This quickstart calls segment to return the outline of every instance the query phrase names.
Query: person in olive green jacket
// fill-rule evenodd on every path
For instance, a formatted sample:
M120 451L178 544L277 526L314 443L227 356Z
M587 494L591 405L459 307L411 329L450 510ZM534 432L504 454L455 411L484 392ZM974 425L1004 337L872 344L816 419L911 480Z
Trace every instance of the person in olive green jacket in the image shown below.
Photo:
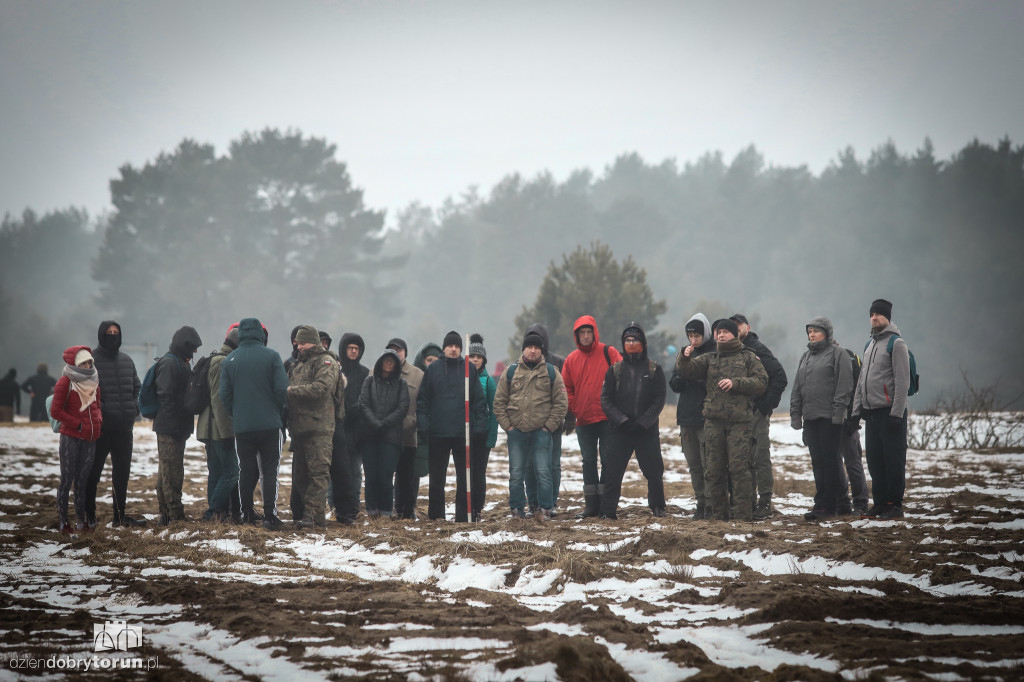
M339 364L328 350L322 346L317 328L303 324L295 335L299 356L290 371L288 389L288 427L291 439L292 467L292 508L293 518L299 528L326 527L326 499L332 451L332 440L335 427L335 406L334 397L339 379Z
M695 348L690 344L677 356L676 369L684 379L704 380L707 393L703 408L706 441L705 494L711 507L710 519L719 520L752 520L753 500L748 494L735 495L735 508L729 510L727 485L730 477L735 490L745 491L750 489L752 477L751 449L753 436L751 426L754 398L764 392L768 381L767 372L753 351L744 348L738 337L738 325L731 319L720 319L713 324L717 351L691 358Z
M208 386L211 402L199 413L196 431L196 438L205 445L208 469L208 508L202 517L204 521L241 521L239 489L239 466L234 444L234 435L231 415L220 399L220 382L223 359L239 346L239 326L236 322L229 329L221 348L212 354L208 368Z

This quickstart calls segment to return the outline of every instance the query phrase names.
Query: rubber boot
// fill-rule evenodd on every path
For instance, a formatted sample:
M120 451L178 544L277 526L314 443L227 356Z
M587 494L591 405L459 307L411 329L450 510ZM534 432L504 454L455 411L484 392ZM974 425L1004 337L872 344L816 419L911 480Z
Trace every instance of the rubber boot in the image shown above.
M578 519L597 517L600 513L600 497L598 493L598 485L584 485L584 492L585 508L577 516Z

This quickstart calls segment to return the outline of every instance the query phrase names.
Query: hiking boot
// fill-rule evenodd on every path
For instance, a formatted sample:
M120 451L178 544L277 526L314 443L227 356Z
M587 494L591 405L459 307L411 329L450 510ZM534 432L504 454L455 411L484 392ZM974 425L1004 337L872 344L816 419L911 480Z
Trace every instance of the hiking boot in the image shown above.
M525 519L527 518L526 514L523 509L517 508L511 509L511 518L516 519Z
M835 512L818 508L815 508L803 515L803 518L808 521L818 521L836 518L836 514Z
M263 528L272 531L278 531L283 527L283 523L280 518L276 516L272 516L264 519L262 524Z
M471 517L471 521L474 523L478 523L482 522L482 517L480 512L473 512Z
M121 525L129 527L147 527L147 519L134 518L127 515L123 515L120 520Z
M75 534L75 530L68 524L64 524L60 529L60 534L71 535Z
M164 527L169 526L170 522L170 517L166 514L161 514L159 518L158 525Z
M770 503L762 503L757 505L753 511L752 516L754 520L767 520L772 514L772 509Z
M653 517L661 518L666 517L666 511L664 507L656 507L651 509Z
M868 511L868 507L865 503L860 505L853 505L853 515L859 516L864 519Z
M887 504L885 508L880 511L877 517L879 519L890 520L904 518L904 513L901 507L893 504Z
M837 514L840 516L850 516L854 514L854 510L852 505L842 505L837 510Z
M873 505L868 509L863 512L860 516L860 518L865 519L875 519L879 516L879 511L878 507Z

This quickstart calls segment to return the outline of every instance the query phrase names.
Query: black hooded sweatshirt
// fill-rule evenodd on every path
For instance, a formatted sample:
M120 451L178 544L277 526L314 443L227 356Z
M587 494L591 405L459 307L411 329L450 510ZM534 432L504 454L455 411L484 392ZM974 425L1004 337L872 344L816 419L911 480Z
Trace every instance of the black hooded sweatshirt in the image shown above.
M626 354L623 342L622 347L623 361L610 367L606 373L601 395L601 406L613 427L620 427L629 420L646 429L657 428L666 397L666 383L663 370L657 363L653 363L653 371L647 353L647 342L645 333L638 323L633 322L623 331L622 338L626 336L628 331L636 330L642 342L643 351L635 355ZM614 369L619 365L618 380Z
M365 379L370 374L370 370L359 362L365 353L365 342L359 334L353 333L343 333L340 339L338 347L338 355L340 359L342 374L346 377L347 383L345 390L345 428L351 433L357 433L356 428L363 421L358 405L360 393ZM353 344L359 347L359 354L355 360L349 359L347 355L347 346Z

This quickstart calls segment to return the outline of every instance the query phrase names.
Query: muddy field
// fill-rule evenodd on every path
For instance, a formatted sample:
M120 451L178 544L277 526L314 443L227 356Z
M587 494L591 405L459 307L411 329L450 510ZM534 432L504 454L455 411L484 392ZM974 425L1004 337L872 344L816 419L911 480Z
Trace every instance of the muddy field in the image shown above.
M147 530L110 527L109 477L101 484L97 533L68 539L56 529L57 437L47 426L0 426L2 560L0 678L122 679L623 680L1024 679L1024 453L909 452L907 519L887 522L849 519L820 524L804 522L800 514L809 508L814 486L806 450L783 419L772 424L778 515L763 523L694 522L692 491L676 428L662 430L669 517L655 520L646 508L646 487L634 461L629 468L618 521L575 521L583 496L576 439L565 438L559 517L548 524L507 518L507 455L501 441L491 456L486 520L478 525L365 519L348 528L332 522L325 532L295 531L288 522L282 532L197 521L206 507L205 457L200 443L190 441L186 457L186 510L194 520L156 529L155 439L147 427L138 427L128 510L151 519ZM142 631L143 644L125 651L95 652L93 628L121 621ZM280 501L288 500L290 455L285 454ZM426 479L422 480L420 510L426 507Z

